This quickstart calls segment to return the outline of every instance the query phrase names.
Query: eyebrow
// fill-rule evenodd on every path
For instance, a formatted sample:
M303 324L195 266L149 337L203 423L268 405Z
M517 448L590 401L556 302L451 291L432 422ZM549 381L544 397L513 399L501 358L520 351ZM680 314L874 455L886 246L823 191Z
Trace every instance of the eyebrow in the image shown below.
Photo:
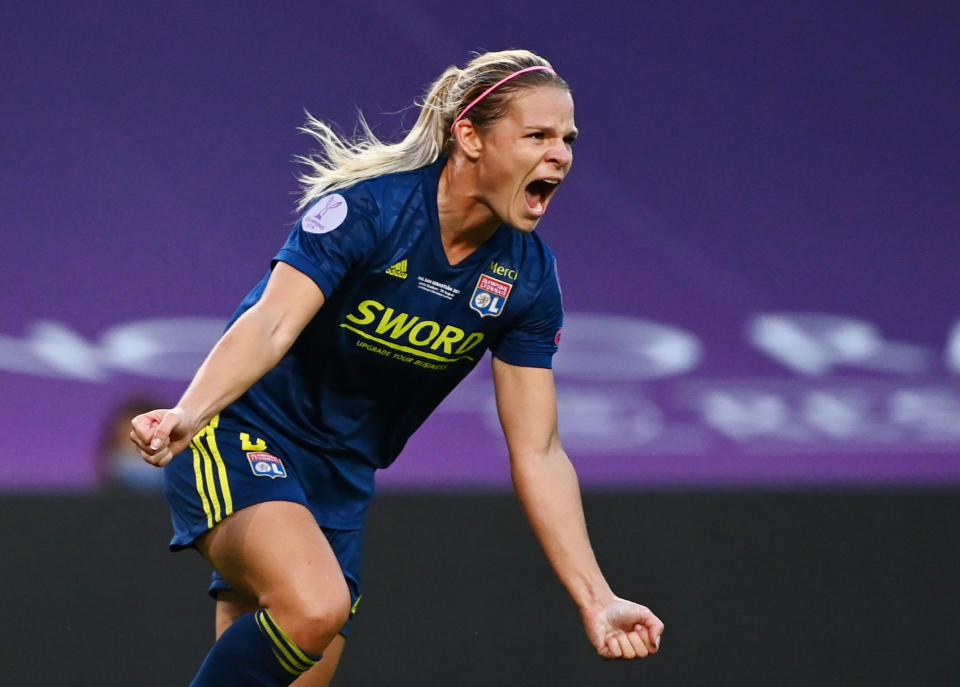
M525 129L532 131L542 131L553 135L557 131L553 126L541 125L537 125L526 125ZM576 139L579 135L579 130L575 128L563 135L563 138L572 137L572 139Z

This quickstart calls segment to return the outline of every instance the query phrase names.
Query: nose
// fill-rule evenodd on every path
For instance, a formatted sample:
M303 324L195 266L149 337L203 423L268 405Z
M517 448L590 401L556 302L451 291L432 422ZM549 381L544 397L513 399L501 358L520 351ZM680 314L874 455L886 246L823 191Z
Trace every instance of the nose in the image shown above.
M559 140L556 144L551 147L547 154L546 161L553 163L565 170L572 164L572 150L569 144L563 140Z

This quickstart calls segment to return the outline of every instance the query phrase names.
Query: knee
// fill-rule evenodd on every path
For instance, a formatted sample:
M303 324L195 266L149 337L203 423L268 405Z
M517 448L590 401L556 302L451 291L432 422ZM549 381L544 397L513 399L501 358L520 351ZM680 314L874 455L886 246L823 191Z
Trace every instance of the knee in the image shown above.
M289 595L285 600L278 599L266 605L275 621L298 646L308 652L315 654L321 653L342 628L349 617L350 609L350 595L345 583L336 589L322 588Z
M302 648L311 653L317 654L322 653L330 642L344 626L348 619L350 608L349 595L344 595L342 599L328 600L324 603L306 608L297 627L293 628L290 637Z

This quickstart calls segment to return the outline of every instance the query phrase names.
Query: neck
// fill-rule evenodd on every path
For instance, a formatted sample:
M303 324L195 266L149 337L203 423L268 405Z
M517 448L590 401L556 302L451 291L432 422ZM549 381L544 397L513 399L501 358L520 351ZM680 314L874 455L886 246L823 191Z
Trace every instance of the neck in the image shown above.
M438 187L438 209L442 242L449 261L453 264L467 257L490 238L497 230L502 222L482 200L478 191L476 164L455 153L450 157L441 174Z

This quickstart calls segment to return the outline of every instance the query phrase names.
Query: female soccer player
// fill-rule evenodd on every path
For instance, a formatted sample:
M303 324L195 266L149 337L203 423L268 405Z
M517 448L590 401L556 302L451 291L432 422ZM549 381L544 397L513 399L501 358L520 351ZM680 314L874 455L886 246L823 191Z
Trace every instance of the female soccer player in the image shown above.
M262 281L247 296L175 408L152 411L134 418L131 437L146 461L162 467L175 530L171 548L195 547L215 568L219 634L192 685L259 685L326 684L337 663L359 595L360 533L372 493L375 468L387 468L419 425L489 349L492 353L495 397L510 456L513 483L534 530L556 572L580 610L590 642L602 657L632 659L656 652L664 625L648 608L615 596L601 573L588 540L575 472L558 439L556 400L550 361L559 341L562 313L554 256L534 230L570 169L576 129L570 89L544 59L525 50L480 54L463 69L451 66L429 89L414 127L399 144L383 144L367 128L360 143L343 142L327 125L310 117L306 129L320 142L323 154L302 159L309 167L300 208L305 211Z

